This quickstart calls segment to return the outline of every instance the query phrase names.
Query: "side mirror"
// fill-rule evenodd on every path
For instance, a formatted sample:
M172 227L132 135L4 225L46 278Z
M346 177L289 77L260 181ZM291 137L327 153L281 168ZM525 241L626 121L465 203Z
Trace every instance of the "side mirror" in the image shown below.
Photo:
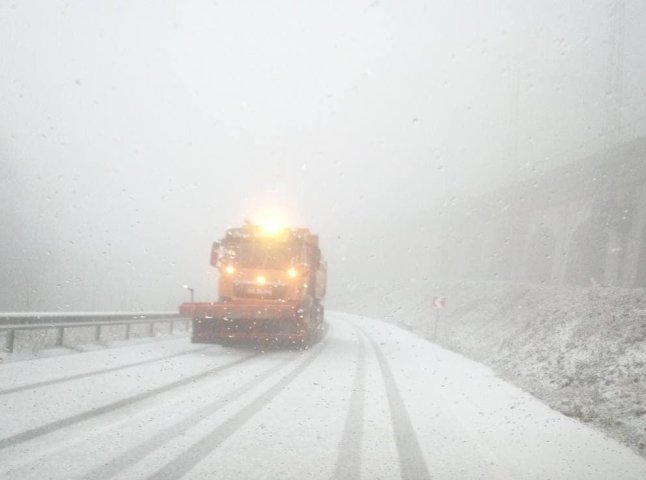
M212 266L216 267L218 262L218 256L220 245L219 241L215 241L212 245L211 252L210 262Z
M321 252L319 247L316 247L313 252L312 261L312 266L316 269L320 268L321 260Z

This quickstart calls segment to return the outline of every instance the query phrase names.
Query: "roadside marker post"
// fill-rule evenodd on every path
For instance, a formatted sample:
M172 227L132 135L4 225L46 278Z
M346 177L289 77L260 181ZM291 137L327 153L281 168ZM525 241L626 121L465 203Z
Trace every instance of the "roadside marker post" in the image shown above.
M436 310L436 314L434 330L433 339L437 341L437 336L438 326L440 319L440 311L446 308L447 302L446 297L442 296L433 296L433 306Z

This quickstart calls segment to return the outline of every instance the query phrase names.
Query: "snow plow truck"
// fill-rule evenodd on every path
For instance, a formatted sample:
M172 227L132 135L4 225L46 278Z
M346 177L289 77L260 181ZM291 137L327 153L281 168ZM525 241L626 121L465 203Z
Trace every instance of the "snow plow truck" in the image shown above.
M180 306L180 315L192 319L192 343L268 343L290 345L309 345L319 340L324 332L324 309L322 303L326 290L326 264L322 258L317 235L312 233L306 228L280 228L255 225L248 223L243 226L226 230L224 238L213 243L211 251L211 263L219 272L218 301L210 303L185 303Z

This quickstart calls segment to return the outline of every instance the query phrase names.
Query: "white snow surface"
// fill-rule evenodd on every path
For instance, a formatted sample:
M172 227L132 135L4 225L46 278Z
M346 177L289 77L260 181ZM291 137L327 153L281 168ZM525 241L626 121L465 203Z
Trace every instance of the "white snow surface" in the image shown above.
M428 286L431 292L448 296L448 307L440 312L440 321L436 330L436 311L431 304L432 294L416 295L413 289L393 288L386 303L375 291L370 295L357 295L363 303L346 306L354 312L372 316L380 315L395 323L491 367L497 374L536 396L557 410L609 434L646 457L646 289L630 289L600 286L588 287L525 284L510 282L476 282L472 281Z
M449 287L450 307L442 313L437 338L440 343L492 367L496 372L540 398L556 409L610 434L646 457L646 290L603 287L575 287L511 284L501 283L462 283ZM418 319L416 326L421 333L434 338L434 319L432 315L424 320Z
M190 344L186 338L4 364L0 366L0 479L90 479L109 478L346 479L636 479L646 479L646 459L581 422L554 411L529 394L497 377L491 369L385 322L349 314L328 312L329 331L323 341L306 351L269 350L259 353L251 349Z

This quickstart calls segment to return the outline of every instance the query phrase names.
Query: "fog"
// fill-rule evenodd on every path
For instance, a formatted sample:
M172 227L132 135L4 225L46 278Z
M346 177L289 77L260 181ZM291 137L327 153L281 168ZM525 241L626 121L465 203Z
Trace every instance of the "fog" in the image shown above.
M646 5L640 1L444 2L394 2L377 0L357 2L124 2L0 2L0 194L3 241L0 245L0 310L106 310L173 309L187 297L182 284L194 285L198 300L215 298L215 273L208 263L209 245L226 229L267 208L283 210L291 222L317 230L329 265L330 304L358 285L386 289L391 279L423 279L425 270L441 275L428 248L422 264L418 258L440 210L502 187L546 175L568 163L633 141L646 134ZM458 226L451 231L432 234L450 244L463 234Z

